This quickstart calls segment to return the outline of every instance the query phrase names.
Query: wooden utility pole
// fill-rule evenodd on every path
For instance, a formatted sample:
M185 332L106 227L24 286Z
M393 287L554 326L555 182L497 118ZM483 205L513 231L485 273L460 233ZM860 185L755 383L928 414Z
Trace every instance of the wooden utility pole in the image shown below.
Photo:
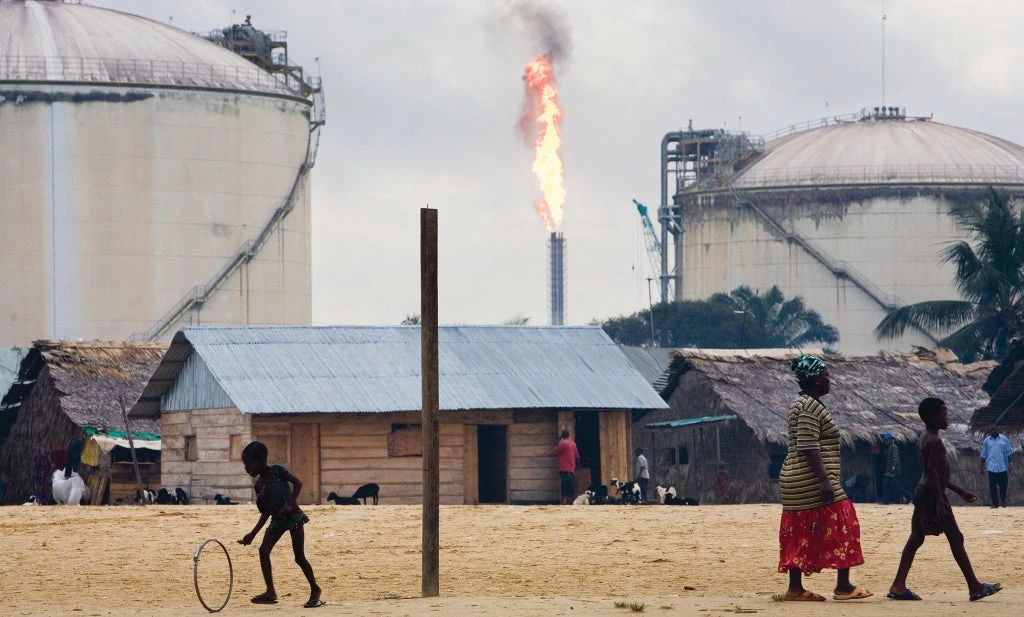
M439 374L438 347L438 318L437 211L427 208L421 209L421 311L422 412L423 472L422 548L422 582L421 589L423 597L435 597L439 595Z
M138 494L141 498L143 488L143 484L141 479L141 475L133 439L128 420L126 407L122 396L119 396L118 399L124 423L131 454Z

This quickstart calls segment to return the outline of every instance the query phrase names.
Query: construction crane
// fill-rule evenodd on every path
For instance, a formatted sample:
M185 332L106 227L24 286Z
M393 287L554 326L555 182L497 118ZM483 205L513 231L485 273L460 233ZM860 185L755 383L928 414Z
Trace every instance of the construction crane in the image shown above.
M648 208L633 198L633 201L640 216L643 228L646 247L651 266L652 277L656 278L660 277L660 258L662 247L648 214Z

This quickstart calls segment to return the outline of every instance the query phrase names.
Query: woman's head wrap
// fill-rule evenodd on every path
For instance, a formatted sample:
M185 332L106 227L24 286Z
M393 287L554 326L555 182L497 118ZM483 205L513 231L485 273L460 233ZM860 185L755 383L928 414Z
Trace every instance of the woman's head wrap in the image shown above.
M801 354L792 360L790 367L795 376L798 383L800 383L818 376L826 370L826 365L822 360L814 356L806 354Z

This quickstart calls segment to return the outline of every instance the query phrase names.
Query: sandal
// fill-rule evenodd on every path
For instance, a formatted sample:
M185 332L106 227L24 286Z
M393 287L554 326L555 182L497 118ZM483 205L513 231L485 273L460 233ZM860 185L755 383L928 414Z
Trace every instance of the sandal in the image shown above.
M918 601L922 599L921 597L909 589L907 589L901 593L895 593L889 592L886 597L891 600L906 601Z
M872 593L860 587L855 587L854 590L848 593L838 593L833 596L834 600L840 601L864 599L874 596Z
M307 601L307 602L303 604L303 608L316 608L324 606L326 602L319 598L317 599L311 599Z
M1001 591L1001 585L998 583L992 584L986 583L982 585L982 589L979 593L970 595L970 601L977 601Z
M806 590L795 596L785 595L784 601L825 601L825 597Z
M277 602L276 597L270 595L265 592L251 598L251 603L258 604L276 604Z

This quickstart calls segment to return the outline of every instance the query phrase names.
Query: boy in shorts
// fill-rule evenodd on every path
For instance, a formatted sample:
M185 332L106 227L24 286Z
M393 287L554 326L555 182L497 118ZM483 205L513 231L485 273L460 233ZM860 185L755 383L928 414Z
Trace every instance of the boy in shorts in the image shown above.
M307 608L315 608L325 605L324 601L320 598L322 591L316 582L312 568L304 554L304 525L309 519L296 503L303 483L280 465L267 465L268 451L263 443L254 440L244 448L241 455L246 473L257 479L254 486L259 505L261 493L270 485L285 482L292 486L292 492L286 503L275 512L262 512L256 526L238 542L243 545L249 545L269 519L270 523L259 549L260 563L267 591L252 598L250 602L258 604L273 604L278 601L272 577L270 554L278 540L289 531L295 560L305 576L311 588L309 599L303 606Z
M887 595L891 600L921 600L919 596L906 587L906 580L917 550L922 546L926 535L936 535L945 534L955 560L967 581L970 601L977 601L1001 591L1000 583L981 583L975 575L964 545L964 537L955 520L951 506L946 496L946 489L952 490L968 503L975 503L978 496L950 483L950 468L946 450L938 431L948 428L948 411L945 403L939 398L926 398L919 404L919 415L927 428L918 441L917 450L922 470L922 478L916 489L913 500L914 508L911 523L911 533L903 550L897 573Z

